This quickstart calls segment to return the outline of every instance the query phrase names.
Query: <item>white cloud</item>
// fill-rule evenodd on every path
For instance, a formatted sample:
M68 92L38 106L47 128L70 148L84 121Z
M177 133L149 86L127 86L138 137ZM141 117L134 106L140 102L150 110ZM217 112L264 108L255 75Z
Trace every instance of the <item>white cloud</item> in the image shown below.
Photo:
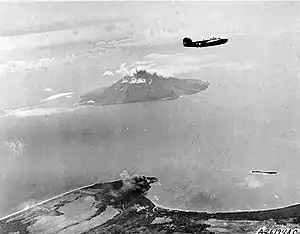
M105 76L109 76L114 75L114 73L110 71L106 71L102 74Z
M253 189L258 188L263 186L263 183L256 178L257 177L250 175L252 176L249 176L245 177L244 181L243 182L238 184L239 186L243 186L249 189Z
M174 56L178 56L183 55L179 53L177 54L162 54L152 53L154 54L150 54L144 57L147 59L147 58L158 59L165 59L172 58Z
M127 179L131 177L128 171L127 170L123 170L119 175L122 179Z
M126 63L122 63L124 64L121 64L119 69L117 71L116 69L116 74L121 74L123 76L128 75L131 73L129 71L126 67Z
M54 91L50 88L45 88L44 91L49 92Z
M214 54L209 54L199 57L200 56L186 55L181 53L171 54L164 54L154 53L148 55L144 57L144 60L135 62L133 65L126 68L131 73L137 69L145 69L149 71L154 71L163 75L168 76L174 76L179 73L187 73L192 71L196 71L207 67L222 68L232 71L239 71L252 69L254 67L252 64L232 61L233 62L223 62L223 58Z

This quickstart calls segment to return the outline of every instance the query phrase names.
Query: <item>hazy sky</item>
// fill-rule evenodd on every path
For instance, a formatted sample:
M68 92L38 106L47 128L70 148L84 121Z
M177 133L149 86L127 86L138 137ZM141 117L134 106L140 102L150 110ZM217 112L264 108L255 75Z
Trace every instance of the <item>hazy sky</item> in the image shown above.
M188 35L192 37L223 36L231 37L238 34L255 35L259 34L263 36L283 33L288 34L299 28L298 2L276 2L271 4L267 2L168 2L94 2L52 3L48 2L34 3L0 3L0 49L5 50L16 48L23 48L55 45L64 43L68 37L68 43L91 40L111 40L129 37L135 38L140 41L148 40L153 41L178 38ZM147 13L141 12L141 9L145 9ZM13 35L20 35L17 37L9 37Z

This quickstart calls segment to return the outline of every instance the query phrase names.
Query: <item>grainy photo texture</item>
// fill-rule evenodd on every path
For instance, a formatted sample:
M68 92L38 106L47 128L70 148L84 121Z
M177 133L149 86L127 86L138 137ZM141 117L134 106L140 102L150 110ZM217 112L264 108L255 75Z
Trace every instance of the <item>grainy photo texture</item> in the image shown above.
M124 1L8 2L0 1L0 234L15 234L152 233L217 233L300 234L300 9L298 1L233 1Z

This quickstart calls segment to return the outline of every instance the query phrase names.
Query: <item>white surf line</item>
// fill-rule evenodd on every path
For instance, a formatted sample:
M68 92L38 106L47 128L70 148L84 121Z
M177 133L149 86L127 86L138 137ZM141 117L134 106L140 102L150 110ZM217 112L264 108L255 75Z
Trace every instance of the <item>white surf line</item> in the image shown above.
M30 117L34 117L51 115L55 114L66 113L70 112L74 110L74 108L47 108L33 107L31 108L19 109L8 112L1 116L0 117L15 117L19 118Z
M282 209L288 209L291 207L300 205L300 203L296 203L283 206L275 207L275 208L257 209L240 210L224 211L217 211L213 212L197 210L189 210L177 208L168 207L160 204L155 203L153 200L148 197L147 198L156 206L152 209L159 208L161 208L173 211L193 212L200 213L214 214L218 213L227 214L245 212L253 212L270 211Z
M65 93L61 93L53 95L44 99L40 101L41 103L44 102L56 99L61 97L68 96L74 94L74 92L69 92Z
M21 213L30 209L38 206L50 201L58 198L71 193L76 191L79 190L95 185L97 183L93 183L93 184L88 185L77 188L61 194L51 198L43 201L32 206L16 212L0 218L0 222L1 221L10 217Z
M3 111L6 113L15 112L19 111L23 111L27 110L31 108L35 108L35 106L27 106L29 107L24 107L13 109L7 109Z
M88 185L83 186L69 191L53 197L49 199L43 201L32 206L21 210L5 216L0 218L0 222L1 221L10 217L16 215L32 208L34 208L45 203L58 198L71 193L76 191L79 190L93 186L97 184L103 184L116 182L121 180L124 181L124 179L117 179L119 180L114 180L107 182L103 182L95 183Z
M30 109L32 109L36 107L34 106L28 106L30 107L25 107L13 109L8 109L4 110L5 114L6 115L0 115L0 118L8 117L10 116L14 116L16 113L26 111Z

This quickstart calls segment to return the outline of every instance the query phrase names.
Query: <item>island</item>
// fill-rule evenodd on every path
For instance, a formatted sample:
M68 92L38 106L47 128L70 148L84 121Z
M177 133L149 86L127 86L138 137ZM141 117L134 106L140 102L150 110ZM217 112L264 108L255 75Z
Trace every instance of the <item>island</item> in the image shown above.
M151 184L155 183L159 180L155 177L139 175L133 175L133 176L116 181L92 184L69 192L38 204L25 210L18 212L0 219L0 233L4 234L15 233L53 233L57 234L94 233L162 233L229 233L233 234L238 233L261 233L259 234L272 233L267 230L278 230L280 234L285 233L296 234L300 226L300 205L295 205L278 209L257 211L231 212L219 212L215 213L201 212L195 212L164 208L157 205L147 197L147 193L151 187Z
M136 71L132 76L127 75L115 83L107 87L104 87L90 91L80 96L80 99L77 105L93 105L100 106L122 104L127 103L146 102L167 100L176 99L182 96L195 94L208 88L209 82L196 79L180 79L173 77L166 77L153 73L148 72L145 70Z

